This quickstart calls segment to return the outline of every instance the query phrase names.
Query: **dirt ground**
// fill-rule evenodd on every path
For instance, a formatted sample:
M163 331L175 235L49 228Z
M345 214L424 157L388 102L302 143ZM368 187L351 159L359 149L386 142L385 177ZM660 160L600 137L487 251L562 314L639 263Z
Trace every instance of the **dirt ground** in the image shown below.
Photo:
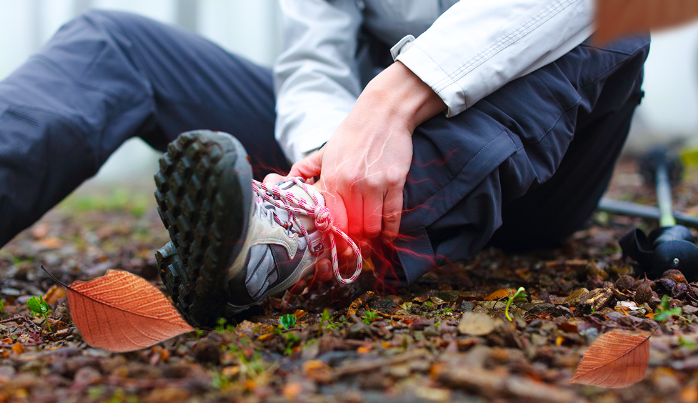
M66 299L57 299L47 320L33 316L26 303L31 296L45 295L54 283L38 268L41 263L64 283L95 278L110 269L128 270L145 278L164 291L154 260L154 252L168 240L149 193L119 189L108 192L75 194L0 251L0 297L5 304L0 319L0 402L257 402L264 401L333 402L609 402L698 402L698 283L686 284L678 273L668 274L662 280L646 282L622 260L617 240L635 226L651 230L657 223L602 213L595 214L588 227L576 233L562 248L519 255L505 254L496 249L484 250L474 260L431 271L408 289L399 289L395 295L357 292L356 288L320 287L299 296L288 293L234 323L221 323L217 329L199 330L137 352L117 354L87 346L72 323ZM643 380L629 388L614 390L568 384L586 348L600 335L613 329L652 332L650 366ZM643 186L632 161L620 162L607 196L649 204L654 202L653 189ZM688 169L684 183L674 190L677 209L698 215L698 168ZM661 319L660 297L667 295L665 309L681 307L681 314ZM512 301L509 291L524 287L526 296Z

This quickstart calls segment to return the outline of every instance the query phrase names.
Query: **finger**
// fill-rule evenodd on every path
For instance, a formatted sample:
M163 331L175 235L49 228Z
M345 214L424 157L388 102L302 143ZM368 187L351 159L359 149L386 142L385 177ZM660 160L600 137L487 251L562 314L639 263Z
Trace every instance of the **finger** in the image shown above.
M333 271L331 261L327 258L321 258L317 263L315 269L315 278L321 281L325 282L331 280L333 276Z
M368 258L372 255L373 249L370 243L368 242L361 242L359 246L361 251L362 257L364 260Z
M348 203L346 203L346 212L348 220L348 234L355 242L363 238L364 216L364 204L362 196L358 191L350 191L349 195L342 195L344 200L348 199Z
M320 149L319 151L304 159L295 163L292 167L288 175L290 177L296 177L300 176L306 179L312 178L318 175L320 175L321 171L323 153L323 149Z
M304 279L299 279L288 291L292 294L298 295L302 293L305 289L307 286L307 281Z
M263 181L264 184L268 184L273 185L279 182L286 180L286 177L280 175L275 173L271 173L266 176Z
M367 238L376 238L381 232L383 205L382 194L375 192L371 192L368 194L364 195L363 216L363 235Z
M341 255L342 258L346 260L347 259L351 257L354 253L352 247L345 242L344 242L347 246L344 248L338 250L342 250Z
M402 187L394 187L389 190L384 200L383 207L383 242L392 242L397 237L399 229L403 204L403 200Z
M336 187L331 187L321 178L314 186L320 191L324 198L326 207L329 209L333 220L333 225L346 234L347 232L348 223L347 212L343 198L335 191ZM337 251L341 250L339 239L337 241Z

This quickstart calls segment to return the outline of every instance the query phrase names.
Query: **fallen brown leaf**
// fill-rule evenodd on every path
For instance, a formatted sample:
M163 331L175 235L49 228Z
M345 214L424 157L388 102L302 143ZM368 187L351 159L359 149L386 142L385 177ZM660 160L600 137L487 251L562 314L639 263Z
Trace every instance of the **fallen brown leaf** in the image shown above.
M65 298L67 297L66 290L61 286L57 285L53 285L45 294L44 299L47 303L51 304L55 304L58 299Z
M109 270L106 275L94 279L87 282L77 281L70 286L66 286L69 306L74 324L80 331L85 342L92 346L115 352L125 352L145 348L183 333L194 330L183 319L162 293L151 284L142 278L126 271Z
M21 343L14 343L14 344L10 350L18 354L22 354L24 351L24 349Z
M375 297L375 293L368 291L352 302L349 307L347 312L347 316L356 315L359 308L360 308L369 301Z
M61 247L62 243L62 242L59 238L53 237L47 237L41 239L37 241L37 244L41 247L47 249L57 249Z
M298 319L300 319L307 315L309 313L303 310L298 309L292 314Z
M577 383L610 388L621 388L629 386L639 381L643 378L649 363L649 339L652 334L631 335L618 330L614 330L599 337L586 351L570 383Z
M46 237L50 229L48 224L44 223L40 223L35 225L30 229L30 234L37 239Z
M514 293L514 290L513 290L509 288L505 288L503 289L499 289L484 297L483 299L488 301L493 300L497 300L509 297L510 295Z
M674 26L690 21L698 17L698 3L694 0L596 0L596 22L597 30L594 38L599 43L605 43L624 35L632 34L662 28Z

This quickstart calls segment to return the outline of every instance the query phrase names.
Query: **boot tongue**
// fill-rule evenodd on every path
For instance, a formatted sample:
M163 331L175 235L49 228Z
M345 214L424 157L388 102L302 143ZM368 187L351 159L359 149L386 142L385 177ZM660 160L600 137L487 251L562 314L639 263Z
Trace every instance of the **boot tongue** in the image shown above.
M287 191L292 194L298 199L304 200L308 206L314 206L318 204L325 207L325 200L321 193L314 186L306 185L305 188L310 192L311 196L302 188L294 183ZM315 222L315 218L307 215L297 215L297 217L308 232L311 233L316 230ZM318 203L315 203L315 201L311 195L315 196ZM296 203L290 203L294 205Z
M310 196L301 186L296 185L294 181L286 180L288 181L283 181L276 184L280 189L292 194L297 199L305 201L307 206L315 206L316 204L311 195L314 195L319 205L325 206L325 200L321 193L314 187L310 185L306 185L305 188L310 192ZM309 234L316 231L315 218L313 217L302 214L296 214L296 216ZM301 207L294 203L288 203L295 207Z

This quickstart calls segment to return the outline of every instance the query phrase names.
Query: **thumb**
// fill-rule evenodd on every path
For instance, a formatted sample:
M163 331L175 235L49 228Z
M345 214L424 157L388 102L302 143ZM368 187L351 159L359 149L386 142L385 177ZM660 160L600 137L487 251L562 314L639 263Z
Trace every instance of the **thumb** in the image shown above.
M293 165L287 177L297 177L299 176L308 179L315 177L321 173L322 160L324 153L323 149L321 149L304 159L297 162Z
M275 173L270 173L264 178L263 183L265 184L272 185L282 181L286 180L286 177Z

